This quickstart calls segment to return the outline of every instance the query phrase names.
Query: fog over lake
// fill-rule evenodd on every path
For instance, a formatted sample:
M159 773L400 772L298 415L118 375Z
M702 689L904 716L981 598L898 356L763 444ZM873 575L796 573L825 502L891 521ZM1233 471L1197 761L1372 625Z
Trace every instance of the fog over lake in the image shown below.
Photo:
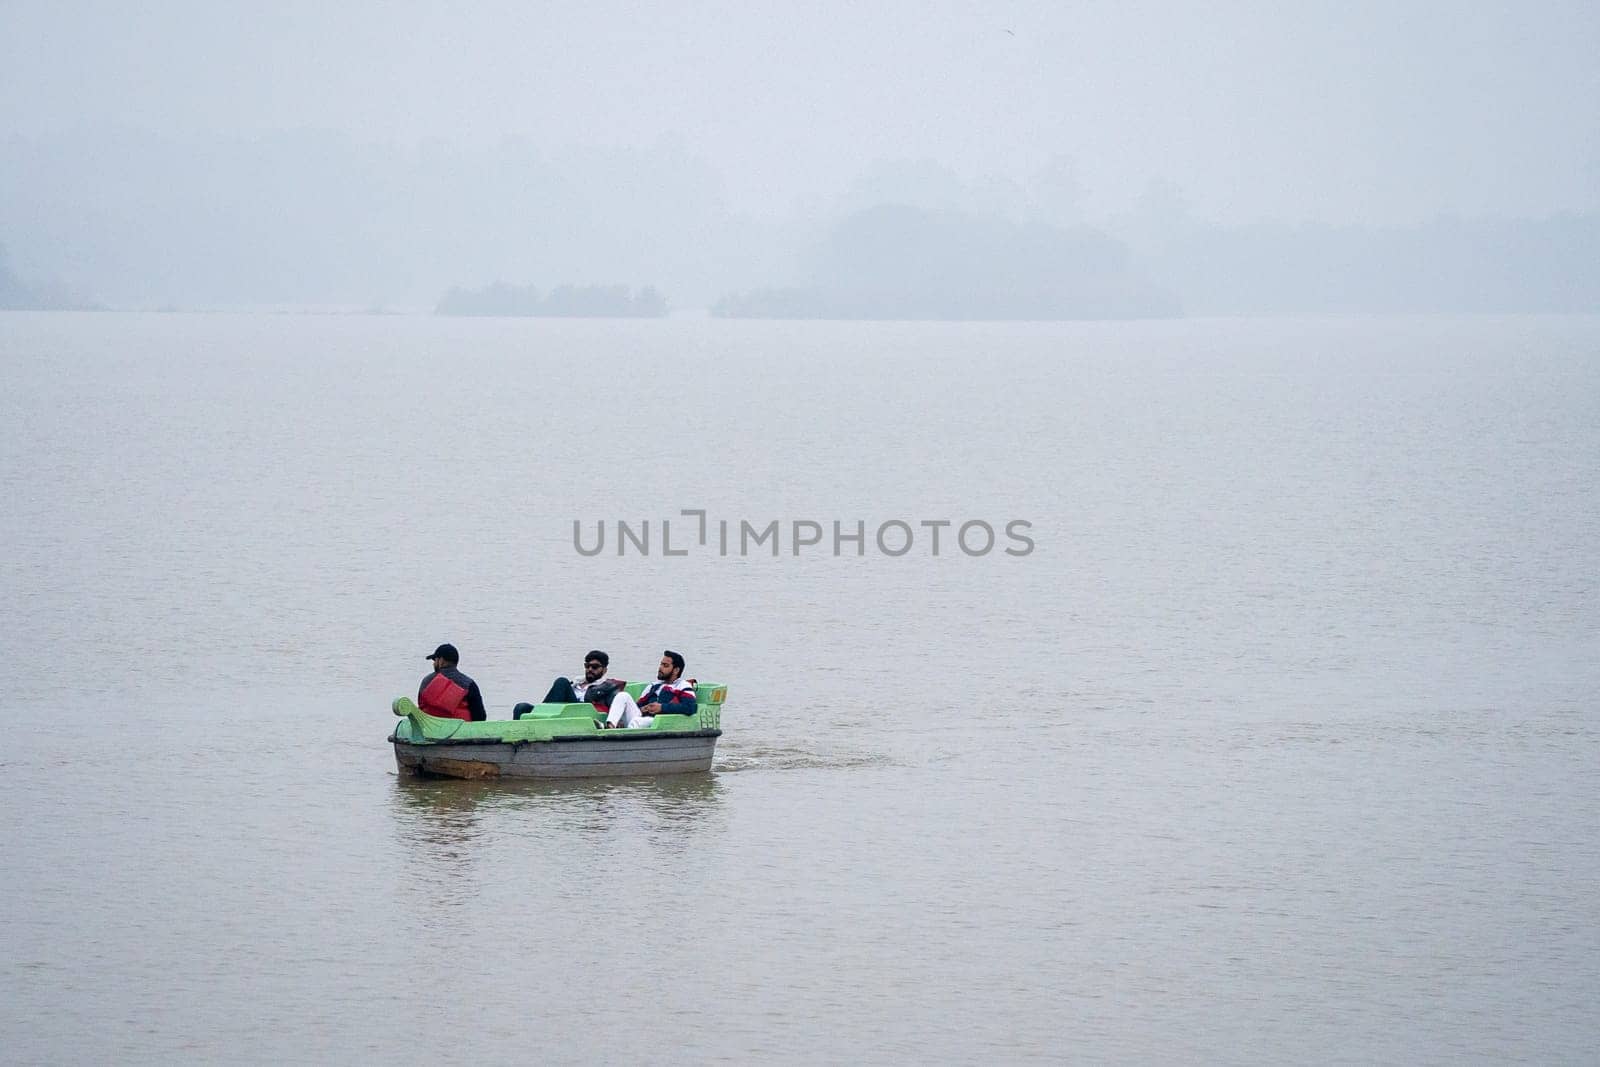
M1584 311L1600 309L1600 131L1599 14L1587 3L1220 4L1211 6L999 4L560 6L484 3L463 12L421 5L291 3L257 11L181 2L151 8L12 2L0 9L0 238L18 278L67 286L84 302L137 308L286 305L429 310L452 286L602 284L656 287L679 310L762 289L829 290L798 309L828 317L862 306L851 294L886 292L863 306L872 317L1124 317L1130 314ZM987 276L960 266L976 253L1059 287L1062 261L1083 258L1086 238L1118 244L1116 291L1085 300L962 302ZM933 215L889 234L852 219L884 205ZM891 265L923 260L928 247L954 292L930 291Z
M1600 1042L1600 844L1600 9L1591 3L661 5L46 3L0 1L0 606L14 668L0 829L9 906L0 922L0 1045L8 1062L1590 1063ZM423 780L401 775L388 737L438 643L453 642L497 720L604 648L617 676L647 681L666 648L728 694L710 772L560 782Z

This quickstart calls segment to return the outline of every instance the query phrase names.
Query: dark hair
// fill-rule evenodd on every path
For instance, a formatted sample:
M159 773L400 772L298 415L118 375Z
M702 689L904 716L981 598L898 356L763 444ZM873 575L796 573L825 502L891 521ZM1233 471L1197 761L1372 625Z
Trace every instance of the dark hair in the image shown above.
M679 653L669 650L665 650L662 655L671 660L680 675L686 665L684 659Z
M600 662L603 668L609 666L609 657L606 652L598 650L590 650L585 657L585 661L596 660Z

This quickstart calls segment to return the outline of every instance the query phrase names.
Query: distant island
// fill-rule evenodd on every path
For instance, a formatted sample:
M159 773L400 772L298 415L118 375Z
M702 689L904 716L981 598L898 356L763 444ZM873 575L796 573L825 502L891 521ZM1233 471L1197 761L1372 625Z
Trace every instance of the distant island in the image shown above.
M543 295L533 286L518 286L498 281L485 287L476 289L451 288L438 303L434 312L438 315L512 317L659 318L668 314L668 303L652 285L633 290L624 285L561 285Z
M1050 320L1171 318L1183 314L1179 300L1136 269L1128 249L1116 239L1088 227L1066 228L953 211L933 211L901 205L881 205L844 217L814 256L809 280L800 285L727 294L714 303L711 315L728 318L960 320Z

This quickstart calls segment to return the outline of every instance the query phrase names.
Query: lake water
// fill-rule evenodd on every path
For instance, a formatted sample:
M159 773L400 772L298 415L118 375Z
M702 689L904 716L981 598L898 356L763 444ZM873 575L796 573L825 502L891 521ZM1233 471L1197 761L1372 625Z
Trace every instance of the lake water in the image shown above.
M0 923L0 1045L8 1062L599 1061L1593 1062L1600 1032L1600 319L1488 318L1021 324L524 321L398 317L0 314L1 619L12 669L0 828L8 906ZM601 646L621 676L646 679L664 647L684 652L691 675L731 686L714 771L675 779L522 784L402 781L387 743L392 697L413 693L436 643L454 641L498 719ZM968 556L951 538L980 519L1000 534L992 552ZM616 520L653 528L651 553L615 554ZM573 520L611 528L600 556L574 550ZM776 521L781 541L740 554L736 531ZM875 532L897 519L914 535L904 556L881 551ZM793 554L793 521L817 522L825 540ZM1007 556L1004 524L1021 520L1034 550ZM832 523L866 536L833 552Z

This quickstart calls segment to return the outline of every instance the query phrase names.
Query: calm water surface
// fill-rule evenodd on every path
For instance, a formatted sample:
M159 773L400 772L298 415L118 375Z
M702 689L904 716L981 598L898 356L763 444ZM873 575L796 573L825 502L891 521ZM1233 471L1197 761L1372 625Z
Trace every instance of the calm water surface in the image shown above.
M9 1062L475 1060L1591 1062L1600 1039L1600 844L1600 320L1475 318L1018 325L489 321L382 318L0 314L1 616L13 669L0 832L8 906L0 923L0 1044ZM401 781L386 743L391 697L416 690L427 650L453 640L498 718L602 646L620 673L642 679L666 646L685 652L693 675L732 687L712 774L550 785ZM571 522L677 519L685 507L727 520L867 523L867 554L730 554L579 556ZM930 554L918 522L1031 521L1031 556ZM894 518L919 530L913 552L888 559L870 532Z

